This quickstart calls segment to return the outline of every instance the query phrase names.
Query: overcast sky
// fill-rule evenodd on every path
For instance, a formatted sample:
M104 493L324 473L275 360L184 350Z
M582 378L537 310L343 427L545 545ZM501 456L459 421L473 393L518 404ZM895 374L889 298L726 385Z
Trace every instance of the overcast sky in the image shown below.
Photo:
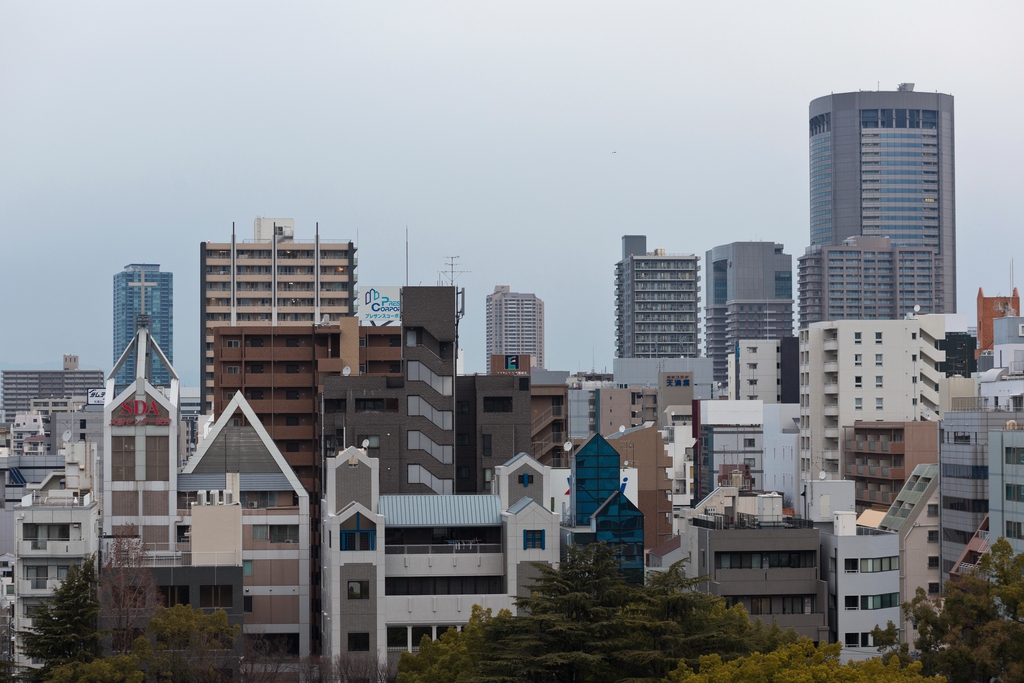
M613 272L623 233L648 234L648 247L701 255L714 245L747 238L781 241L795 260L808 244L807 109L810 99L833 92L894 87L904 81L955 95L959 310L973 315L978 286L993 294L1010 290L1009 264L1020 244L1024 166L1022 6L1016 3L908 2L810 3L264 3L2 2L0 6L0 293L0 366L58 367L61 353L77 352L84 367L109 369L112 364L112 276L130 262L157 262L175 274L175 364L188 384L199 382L199 242L229 240L232 220L250 238L254 216L293 217L298 238L312 238L316 220L325 238L358 238L360 286L404 283L404 228L411 234L411 284L435 284L446 255L460 255L468 308L461 333L468 372L484 370L483 298L499 283L539 295L546 302L548 367L571 370L609 367L613 353Z

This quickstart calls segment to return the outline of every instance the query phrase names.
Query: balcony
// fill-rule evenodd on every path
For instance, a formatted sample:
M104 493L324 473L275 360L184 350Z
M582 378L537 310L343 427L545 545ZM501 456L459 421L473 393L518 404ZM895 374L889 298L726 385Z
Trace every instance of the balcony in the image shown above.
M823 390L824 394L829 395L839 395L839 386L838 382L828 382L823 385Z
M23 557L39 557L60 555L65 556L84 556L92 551L86 542L81 540L71 541L65 540L44 539L40 540L23 540L18 543L18 556Z
M835 361L828 361L823 364L823 371L826 373L839 373L839 363Z
M824 415L829 416L839 416L839 406L835 404L824 405Z
M823 343L823 347L825 351L838 351L839 347L839 343L838 339L826 339Z
M834 439L839 439L841 434L841 429L834 427L827 427L823 430L825 438Z

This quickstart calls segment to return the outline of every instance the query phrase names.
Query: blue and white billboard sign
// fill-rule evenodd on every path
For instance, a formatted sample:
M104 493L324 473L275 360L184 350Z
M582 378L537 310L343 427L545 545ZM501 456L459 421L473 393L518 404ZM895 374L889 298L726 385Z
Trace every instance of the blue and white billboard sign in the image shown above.
M368 287L361 292L358 316L361 324L369 324L378 325L390 323L400 324L401 318L401 287L395 286L385 287Z
M87 405L105 405L106 392L106 388L94 388L87 390Z

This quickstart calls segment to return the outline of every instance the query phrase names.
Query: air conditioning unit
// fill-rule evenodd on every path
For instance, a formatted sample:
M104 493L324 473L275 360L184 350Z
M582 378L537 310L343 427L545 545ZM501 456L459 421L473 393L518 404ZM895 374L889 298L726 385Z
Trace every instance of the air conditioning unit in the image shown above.
M258 501L252 500L251 500L247 502L247 507L250 509L258 509L259 506Z
M208 500L207 504L214 505L218 504L219 491L215 490L208 490Z
M196 505L203 506L207 504L207 493L204 489L197 492L197 496Z

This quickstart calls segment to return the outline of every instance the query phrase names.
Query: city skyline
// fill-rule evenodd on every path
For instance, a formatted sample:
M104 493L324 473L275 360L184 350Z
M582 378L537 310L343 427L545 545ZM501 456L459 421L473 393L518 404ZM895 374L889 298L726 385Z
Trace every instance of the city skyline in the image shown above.
M545 299L548 317L546 366L571 370L610 367L614 341L610 264L617 260L619 235L638 232L670 251L702 253L719 243L754 239L780 242L796 258L808 244L807 103L825 93L894 88L911 80L919 92L943 91L957 97L958 310L969 310L978 286L991 294L1009 293L1012 249L994 261L987 243L1009 241L1015 221L1012 178L995 161L1020 158L1021 134L998 132L985 122L990 112L1016 110L1019 95L1002 86L1001 75L1021 50L1007 33L1021 10L964 12L945 6L923 19L910 8L889 7L892 25L879 27L852 9L830 8L830 22L849 25L842 36L805 35L791 45L770 44L766 27L791 31L789 15L751 7L725 41L695 34L690 42L672 39L677 27L720 22L723 10L646 9L624 16L597 7L581 21L577 13L555 7L545 25L533 25L501 8L472 10L476 28L438 13L386 16L369 8L352 14L310 9L286 21L272 11L210 16L203 26L164 15L68 12L43 28L30 9L11 7L0 31L2 63L25 65L0 72L0 83L13 105L0 114L8 162L0 172L10 224L32 229L3 228L6 251L20 256L0 273L0 286L16 292L45 258L63 277L40 285L36 295L54 304L29 308L25 323L36 335L5 335L0 342L0 365L50 367L63 352L79 353L83 367L109 368L110 338L103 332L64 342L62 329L111 329L107 276L129 262L159 261L178 276L175 358L186 384L198 384L199 293L195 241L223 239L233 220L244 227L254 215L291 215L306 235L318 220L322 231L358 241L361 281L384 284L407 281L402 249L406 224L410 235L409 284L434 284L447 256L460 254L468 305L460 335L469 371L484 371L484 297L496 282L513 282ZM312 93L323 93L304 126L291 125L299 108L252 111L242 105L255 82L308 106ZM342 26L361 26L385 39L372 46L346 28L335 54L319 56L302 35ZM244 65L230 58L255 35L274 36L285 48ZM140 97L119 106L107 79L88 89L92 72L143 85ZM930 49L929 34L956 25L959 38L939 54ZM93 48L130 35L135 58ZM623 56L618 65L603 58L602 39L611 30ZM371 86L345 66L362 59L379 75ZM856 37L869 29L881 48L865 56ZM825 46L832 56L807 68L801 56ZM572 50L549 39L572 25L576 31ZM184 34L197 46L184 64L176 60ZM902 16L923 23L916 37L898 30ZM454 59L440 57L431 35L443 36ZM330 156L348 159L332 168L315 160ZM178 107L209 96L209 108ZM250 144L253 134L271 142L260 150ZM391 36L404 35L408 47L397 51ZM73 64L57 57L69 49L80 56ZM777 78L803 63L800 78ZM442 115L462 110L455 129ZM363 131L358 141L341 131L354 126ZM517 234L517 246L504 247L504 234ZM756 118L744 103L760 97ZM68 151L58 164L49 145ZM212 82L238 83L219 94ZM430 72L414 71L427 53ZM150 131L167 129L168 146ZM570 278L567 258L582 264ZM498 246L520 258L497 258ZM471 96L458 82L478 83ZM495 213L484 206L507 206L513 210ZM477 66L496 76L481 80Z

